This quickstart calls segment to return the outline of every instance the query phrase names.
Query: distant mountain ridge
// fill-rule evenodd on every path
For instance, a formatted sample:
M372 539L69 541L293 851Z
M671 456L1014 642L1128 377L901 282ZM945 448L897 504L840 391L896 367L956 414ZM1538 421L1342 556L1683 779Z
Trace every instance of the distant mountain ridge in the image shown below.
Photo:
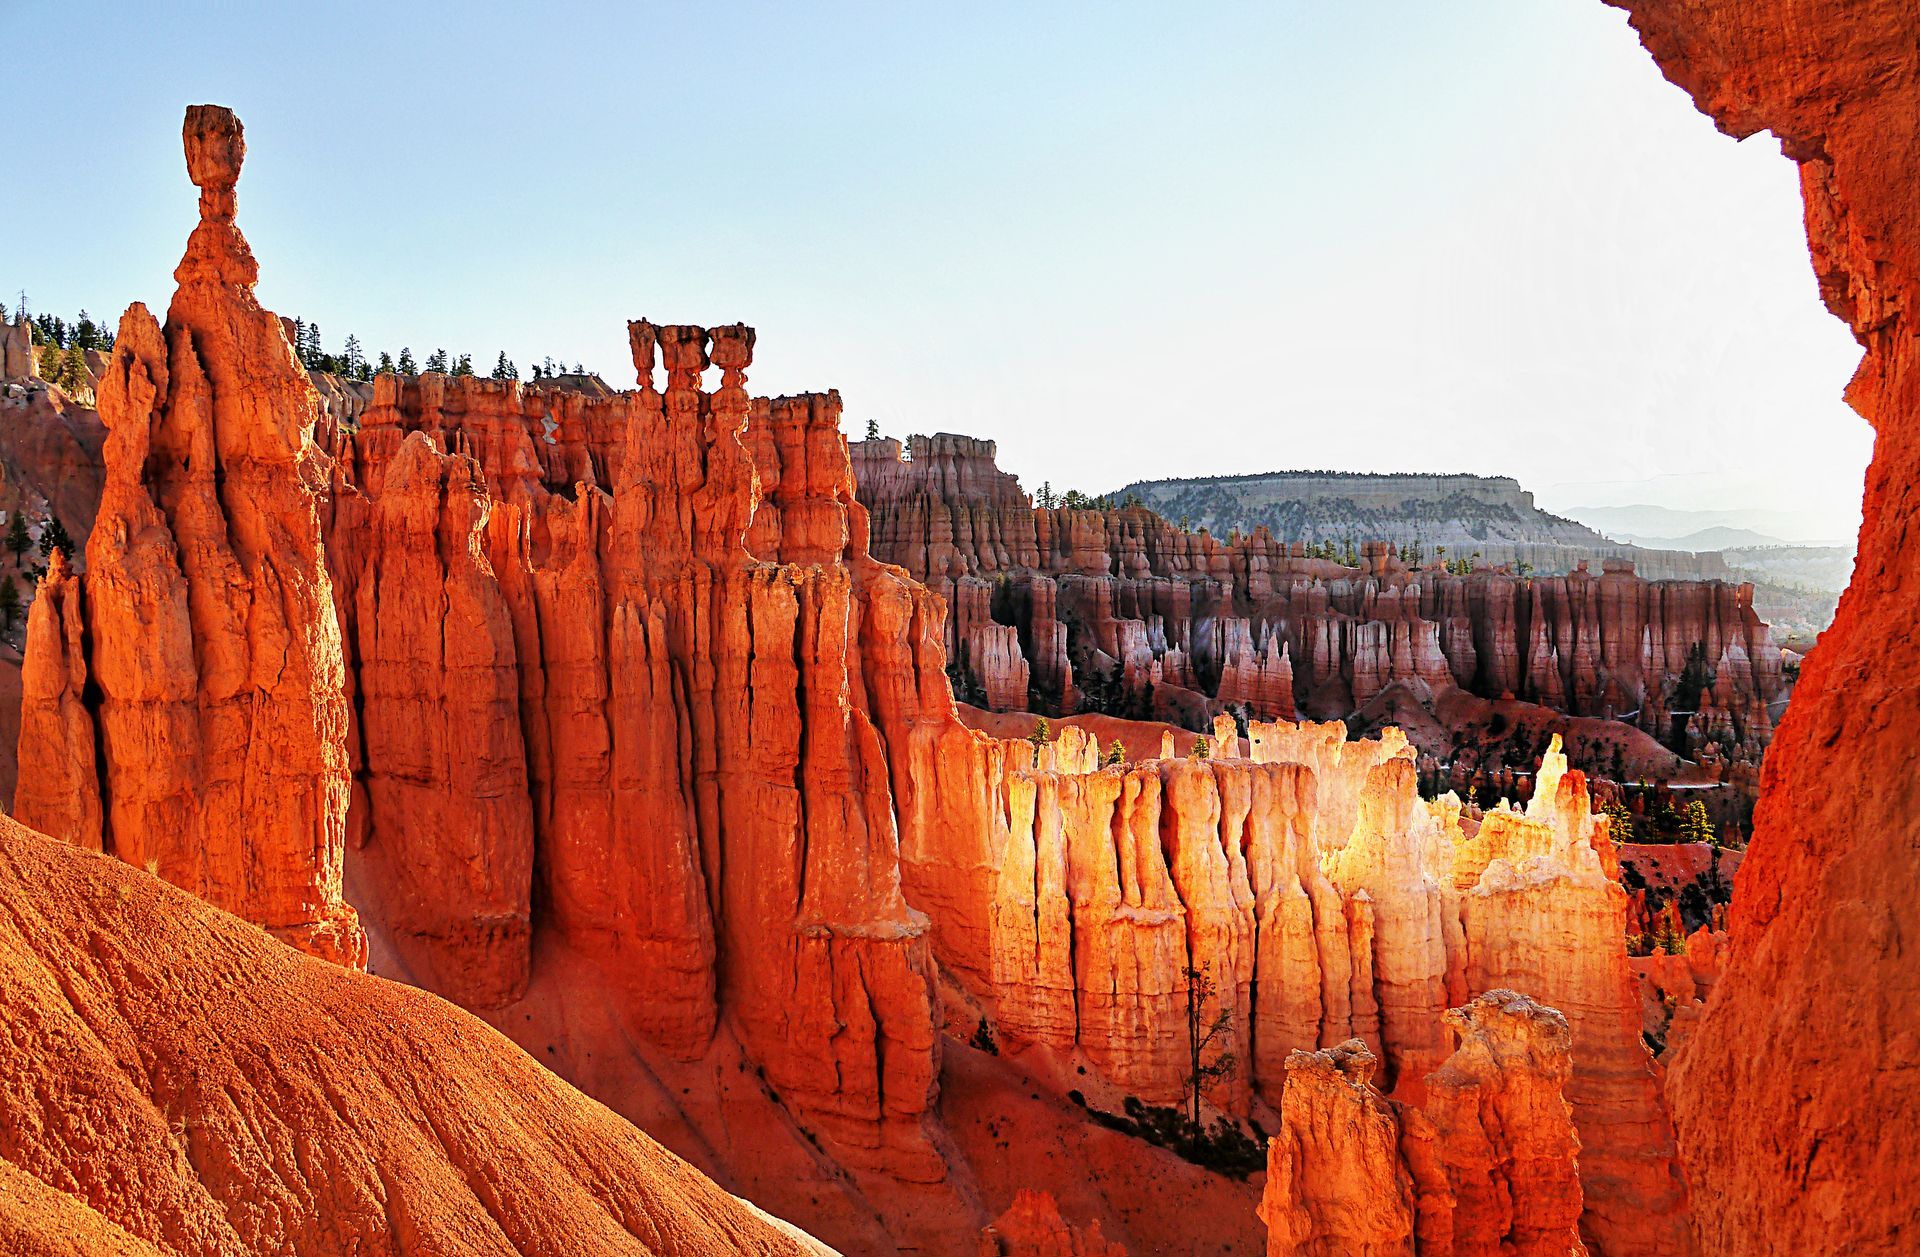
M1649 536L1630 532L1609 530L1609 534L1617 540L1645 547L1698 552L1761 547L1784 546L1790 544L1779 538L1747 528L1722 525L1717 525L1700 529L1682 536Z
M1295 470L1247 474L1137 481L1120 490L1118 496L1135 495L1163 516L1215 531L1264 525L1277 537L1307 541L1382 539L1401 544L1445 545L1451 548L1488 542L1608 545L1610 540L1588 526L1538 509L1532 494L1511 478L1462 474L1337 472Z
M1801 511L1763 507L1728 509L1678 508L1647 503L1608 506L1567 504L1562 501L1559 505L1566 515L1615 539L1685 548L1725 549L1767 545L1822 545L1851 543L1853 529L1831 536L1815 534ZM1743 534L1709 546L1695 543L1696 535L1720 530Z
M1548 512L1513 477L1464 474L1291 471L1134 481L1115 492L1116 501L1132 496L1170 521L1223 534L1265 526L1275 538L1312 543L1383 540L1395 546L1417 545L1429 556L1442 546L1450 557L1478 557L1487 564L1524 563L1540 571L1565 571L1581 561L1612 557L1632 558L1641 574L1653 577L1712 578L1728 575L1718 555L1640 548L1609 537L1583 523Z

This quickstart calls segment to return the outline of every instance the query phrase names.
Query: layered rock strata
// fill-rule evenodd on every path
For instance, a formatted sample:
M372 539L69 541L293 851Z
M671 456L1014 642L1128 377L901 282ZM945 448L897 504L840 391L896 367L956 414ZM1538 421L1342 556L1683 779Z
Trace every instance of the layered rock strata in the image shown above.
M1805 666L1792 705L1763 768L1760 803L1729 911L1729 956L1698 1023L1674 1055L1668 1083L1711 1254L1821 1251L1842 1242L1851 1254L1909 1252L1920 1229L1920 1202L1910 1188L1920 1146L1920 1042L1913 1011L1920 1001L1912 939L1920 938L1920 863L1913 858L1912 758L1920 714L1920 645L1914 641L1912 593L1920 568L1912 486L1920 472L1920 355L1914 344L1920 300L1920 216L1913 197L1920 160L1920 10L1899 0L1627 0L1622 4L1656 62L1724 132L1741 137L1770 130L1799 167L1809 245L1821 295L1866 351L1845 396L1876 430L1853 583Z
M874 552L941 592L952 608L946 645L978 703L993 709L1098 710L1199 723L1229 707L1262 718L1343 718L1398 686L1426 699L1456 687L1487 698L1518 697L1570 715L1622 717L1663 741L1675 738L1677 718L1690 750L1711 741L1757 763L1785 691L1780 652L1752 605L1752 586L1718 581L1646 581L1627 560L1605 559L1597 576L1583 562L1565 576L1524 577L1503 569L1451 575L1435 566L1409 568L1384 544L1365 545L1357 568L1306 555L1303 544L1277 541L1262 530L1224 540L1180 530L1147 509L1037 509L1012 477L995 466L993 442L944 435L853 443L856 482L873 521ZM1010 644L1018 639L1028 692Z

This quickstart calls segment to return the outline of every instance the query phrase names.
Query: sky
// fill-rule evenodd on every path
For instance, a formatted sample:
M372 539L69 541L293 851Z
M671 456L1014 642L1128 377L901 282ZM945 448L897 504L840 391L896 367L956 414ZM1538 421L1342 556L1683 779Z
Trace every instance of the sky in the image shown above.
M1795 170L1768 135L1734 144L1662 79L1619 13L1595 0L1273 0L1203 4L644 3L224 5L0 0L16 109L0 300L24 290L37 310L117 315L132 299L163 309L196 206L178 144L186 104L227 104L248 128L239 220L262 264L261 299L272 309L318 322L330 349L352 331L369 351L469 352L483 372L503 348L515 361L578 360L627 387L626 319L756 326L755 392L841 390L850 434L952 431L990 438L1024 483L1101 492L1135 479L1305 468L1510 474L1553 509L1638 503L1723 512L1762 508L1794 540L1852 538L1871 432L1839 399L1860 351L1820 303L1805 247Z

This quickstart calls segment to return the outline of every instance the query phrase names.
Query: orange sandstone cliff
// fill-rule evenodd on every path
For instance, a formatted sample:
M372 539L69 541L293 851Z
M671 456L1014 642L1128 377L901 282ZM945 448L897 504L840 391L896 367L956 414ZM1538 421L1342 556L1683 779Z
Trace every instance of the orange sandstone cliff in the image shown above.
M1912 486L1920 477L1920 205L1920 9L1905 0L1619 0L1663 71L1725 132L1742 137L1767 129L1799 165L1809 243L1822 297L1866 350L1846 398L1876 429L1854 580L1804 668L1799 688L1766 762L1752 843L1736 880L1724 972L1672 1063L1669 1086L1707 1250L1718 1255L1845 1250L1866 1255L1912 1252L1920 1231L1920 1195L1912 1189L1920 1144L1920 1036L1914 1014L1920 987L1912 950L1920 936L1920 864L1914 853L1913 763L1920 708L1912 589L1920 578L1920 531L1913 526Z

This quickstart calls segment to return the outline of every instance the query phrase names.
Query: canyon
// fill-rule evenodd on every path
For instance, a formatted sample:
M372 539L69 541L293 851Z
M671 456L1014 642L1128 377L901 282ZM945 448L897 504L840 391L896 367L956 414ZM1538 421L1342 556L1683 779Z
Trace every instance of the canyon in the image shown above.
M1679 754L1706 762L1748 795L1788 690L1780 648L1752 606L1752 586L1717 580L1646 580L1625 559L1605 558L1597 575L1582 561L1564 576L1530 576L1504 565L1457 572L1369 540L1347 564L1258 529L1225 537L1179 529L1145 508L1039 508L996 463L993 442L943 435L852 444L857 494L870 513L874 552L939 592L951 607L945 642L959 690L988 710L1095 711L1204 728L1213 717L1346 719L1362 730L1397 724L1462 789L1478 774L1531 768L1551 732L1560 732L1583 768L1617 781L1685 777Z
M1018 1176L1118 1242L1151 1249L1192 1225L1175 1200L1237 1199L1211 1223L1232 1248L1255 1226L1255 1186L1197 1165L1203 1129L1227 1159L1274 1118L1287 1053L1359 1037L1376 1045L1397 1094L1418 1095L1445 1054L1447 1008L1494 986L1528 985L1591 1035L1570 1095L1586 1141L1587 1224L1619 1253L1667 1251L1686 1234L1686 1205L1624 948L1626 896L1609 874L1606 827L1555 743L1527 812L1422 801L1404 736L1349 743L1344 725L1218 721L1201 759L1173 752L1113 763L1078 729L1046 742L993 739L962 724L947 680L942 599L871 552L835 394L751 398L752 329L629 324L637 388L604 396L466 378L378 376L355 406L314 391L251 289L258 271L233 222L242 133L230 113L196 108L185 133L202 209L165 326L130 308L98 388L107 482L80 573L54 559L29 615L17 818L74 847L113 854L324 959L407 980L470 1008L742 1194L855 1252L967 1245L1015 1202L966 1142L967 1104L998 1090L989 1128L1099 1127L1122 1172L1102 1186L1068 1163ZM1521 940L1550 915L1580 922L1582 942L1551 960ZM1199 1014L1225 1030L1198 1075L1183 1069L1182 1026ZM1196 1116L1172 1152L1149 1137L1184 1100Z
M1858 572L1778 731L1768 717L1781 666L1740 587L1650 583L1621 568L1557 577L1426 573L1375 547L1357 571L1254 534L1222 543L1138 511L1037 510L979 447L849 448L836 393L752 397L753 329L630 322L632 390L381 374L362 390L310 379L253 289L259 268L234 222L243 133L226 109L194 107L182 135L201 206L164 323L135 304L97 376L103 486L81 564L51 556L27 624L14 817L0 827L0 968L12 1024L0 1060L0 1235L90 1252L372 1251L1147 1252L1194 1246L1275 1253L1899 1253L1912 1235L1915 866L1910 857L1911 529L1915 236L1907 191L1920 158L1920 17L1889 0L1621 0L1660 65L1727 131L1775 130L1800 165L1821 292L1868 350L1848 397L1878 430ZM1695 933L1684 956L1635 962L1615 824L1556 734L1528 764L1524 804L1422 796L1422 737L1444 702L1524 705L1605 723L1635 702L1669 718L1696 641L1715 672L1692 716L1748 769L1771 737L1725 935ZM1025 737L955 700L956 681L1033 730ZM1379 732L1357 739L1343 719L1373 705Z

